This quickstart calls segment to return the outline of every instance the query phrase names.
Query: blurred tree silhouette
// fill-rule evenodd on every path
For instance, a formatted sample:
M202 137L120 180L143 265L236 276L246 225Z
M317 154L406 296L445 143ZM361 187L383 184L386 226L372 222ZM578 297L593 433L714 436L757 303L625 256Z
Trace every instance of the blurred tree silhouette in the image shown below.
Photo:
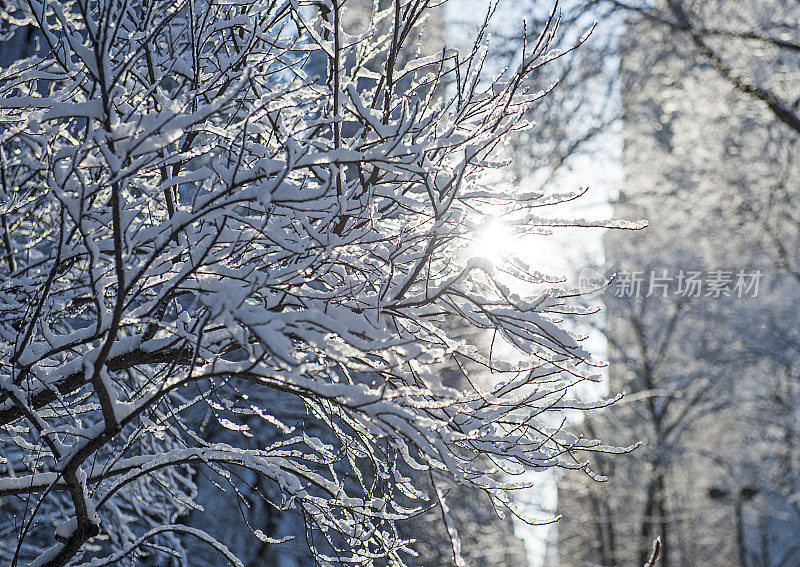
M616 297L614 283L606 293L605 329L609 342L611 391L626 390L628 399L586 422L588 435L620 435L626 442L645 441L632 456L609 461L598 455L594 467L611 478L606 485L592 485L568 474L561 482L560 550L563 564L642 565L656 536L663 540L662 565L733 564L770 567L793 565L798 561L800 533L798 438L798 282L800 171L797 164L800 63L797 34L800 6L791 1L635 2L595 0L570 4L571 13L624 23L624 34L614 48L621 72L601 75L618 85L621 103L624 181L616 206L617 215L648 219L651 227L627 240L609 234L606 240L607 267L621 275L638 272L643 279L640 295ZM648 295L649 278L662 276L665 269L675 282L681 271L700 270L706 280L713 270L762 272L759 297L751 298L677 294L675 284L665 296L658 290Z

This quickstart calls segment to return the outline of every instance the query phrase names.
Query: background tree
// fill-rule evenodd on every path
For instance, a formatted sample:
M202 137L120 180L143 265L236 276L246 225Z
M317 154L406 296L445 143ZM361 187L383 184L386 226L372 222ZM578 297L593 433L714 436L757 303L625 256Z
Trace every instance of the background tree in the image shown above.
M606 240L607 269L624 277L638 272L640 287L633 297L614 297L622 281L613 282L605 296L611 389L628 391L628 400L587 423L587 430L597 435L621 435L627 443L639 438L645 444L627 459L594 461L597 469L611 478L602 489L570 476L563 481L561 505L568 512L560 527L562 564L624 565L644 562L656 535L664 540L663 565L730 564L776 566L796 563L800 516L794 504L798 486L796 444L797 402L797 311L791 298L798 294L794 261L798 231L792 211L798 198L797 135L791 116L797 109L797 4L792 2L626 2L579 3L602 18L624 15L625 33L617 47L621 69L613 78L620 87L624 180L616 206L617 214L648 218L651 228L627 241L610 234ZM762 273L758 297L738 298L733 288L738 271ZM716 269L731 273L730 296L714 294L704 285ZM701 294L679 293L677 275L701 270ZM668 293L649 285L665 272L673 278Z

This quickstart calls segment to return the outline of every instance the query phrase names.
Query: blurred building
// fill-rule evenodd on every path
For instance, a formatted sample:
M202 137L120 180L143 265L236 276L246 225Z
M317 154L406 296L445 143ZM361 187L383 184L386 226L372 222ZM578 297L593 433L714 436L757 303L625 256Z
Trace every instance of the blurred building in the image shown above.
M800 281L785 254L796 257L799 244L795 208L800 195L797 133L781 125L763 104L739 91L671 28L654 21L631 21L620 46L624 180L616 206L616 218L648 219L651 227L638 233L610 231L605 242L607 268L618 276L604 293L611 393L626 391L626 399L586 420L585 434L620 446L643 443L628 456L598 456L589 465L609 479L598 483L581 474L565 474L559 485L559 564L565 566L642 566L656 537L661 538L665 551L661 566L738 565L742 567L800 566L800 515L797 443ZM783 53L763 47L755 54L742 42L741 56L755 73L788 64ZM800 76L795 65L793 82L783 72L772 86L793 101L800 93ZM722 27L738 20L723 17L741 7L738 2L714 1ZM725 45L728 55L737 45Z

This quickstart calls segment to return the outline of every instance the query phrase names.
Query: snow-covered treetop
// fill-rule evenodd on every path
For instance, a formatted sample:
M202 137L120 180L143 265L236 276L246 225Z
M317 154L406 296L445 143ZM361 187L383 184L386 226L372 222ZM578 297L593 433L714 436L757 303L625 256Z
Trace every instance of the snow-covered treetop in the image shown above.
M519 87L547 59L554 20L501 82L484 75L482 37L466 56L445 47L430 56L413 56L428 3L404 0L374 14L370 31L355 37L341 29L342 0L266 2L258 0L20 0L2 13L11 30L34 26L37 53L0 70L0 160L2 239L0 274L0 501L17 511L3 518L1 556L15 565L112 565L135 561L141 552L181 556L179 535L203 539L235 564L234 553L208 535L178 522L194 499L192 471L207 466L236 482L230 470L249 469L274 482L284 496L280 506L299 508L318 537L313 544L320 564L370 562L405 547L392 528L393 521L416 511L395 494L418 495L417 476L483 488L501 506L517 472L559 466L581 468L574 451L609 448L568 434L546 417L577 404L564 396L574 382L592 378L591 365L578 340L556 324L569 307L566 296L519 262L472 259L463 246L482 207L524 214L527 230L554 220L539 220L530 212L553 201L545 195L504 193L481 184L481 171L497 166L497 146L525 126L520 116L541 97ZM275 443L256 450L206 441L189 414L204 403L220 425L246 438L255 420L275 432ZM273 392L302 401L309 419L325 424L331 435L319 440L281 421L281 408L260 402L259 392ZM523 353L523 363L506 363L478 345L453 339L453 328L488 329ZM509 277L533 283L534 298L512 294ZM444 385L440 374L445 365L465 370L458 384ZM355 491L343 481L336 462L363 480ZM430 495L447 516L443 490ZM495 372L493 381L482 380L475 369Z

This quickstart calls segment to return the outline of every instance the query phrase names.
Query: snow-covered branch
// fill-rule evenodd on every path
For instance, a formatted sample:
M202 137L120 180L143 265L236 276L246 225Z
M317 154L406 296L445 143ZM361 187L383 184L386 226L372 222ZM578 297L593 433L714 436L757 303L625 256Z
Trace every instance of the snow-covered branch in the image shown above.
M406 548L393 523L418 512L425 490L411 471L479 488L501 506L522 471L583 466L574 452L616 449L566 433L550 416L580 405L564 397L569 386L593 377L591 361L577 338L558 326L568 295L523 269L510 270L536 292L529 298L513 295L488 261L471 258L465 246L483 202L512 213L552 203L552 196L485 189L480 173L496 166L497 148L511 133L530 126L521 118L543 95L524 92L525 77L556 55L548 51L556 21L520 66L499 83L482 70L486 52L480 44L465 56L452 49L415 57L408 43L424 29L427 3L400 1L373 16L369 32L350 36L341 23L345 2L164 0L19 1L13 22L37 28L37 53L0 70L3 262L0 266L0 499L15 510L3 520L3 560L40 566L133 562L144 553L182 556L179 533L201 538L232 561L235 550L178 521L195 506L197 469L210 470L235 486L242 471L250 471L277 488L276 510L299 509L316 538L309 542L319 564L368 563ZM453 338L455 327L493 331L520 352L522 363L497 360L484 347ZM229 444L207 440L208 416L233 436ZM302 407L302 424L284 422L281 407ZM253 450L244 444L257 427L271 442ZM443 369L459 367L464 379L445 385ZM528 228L570 223L528 216ZM311 423L325 431L318 438L305 433ZM278 537L258 532L265 543L278 546Z

